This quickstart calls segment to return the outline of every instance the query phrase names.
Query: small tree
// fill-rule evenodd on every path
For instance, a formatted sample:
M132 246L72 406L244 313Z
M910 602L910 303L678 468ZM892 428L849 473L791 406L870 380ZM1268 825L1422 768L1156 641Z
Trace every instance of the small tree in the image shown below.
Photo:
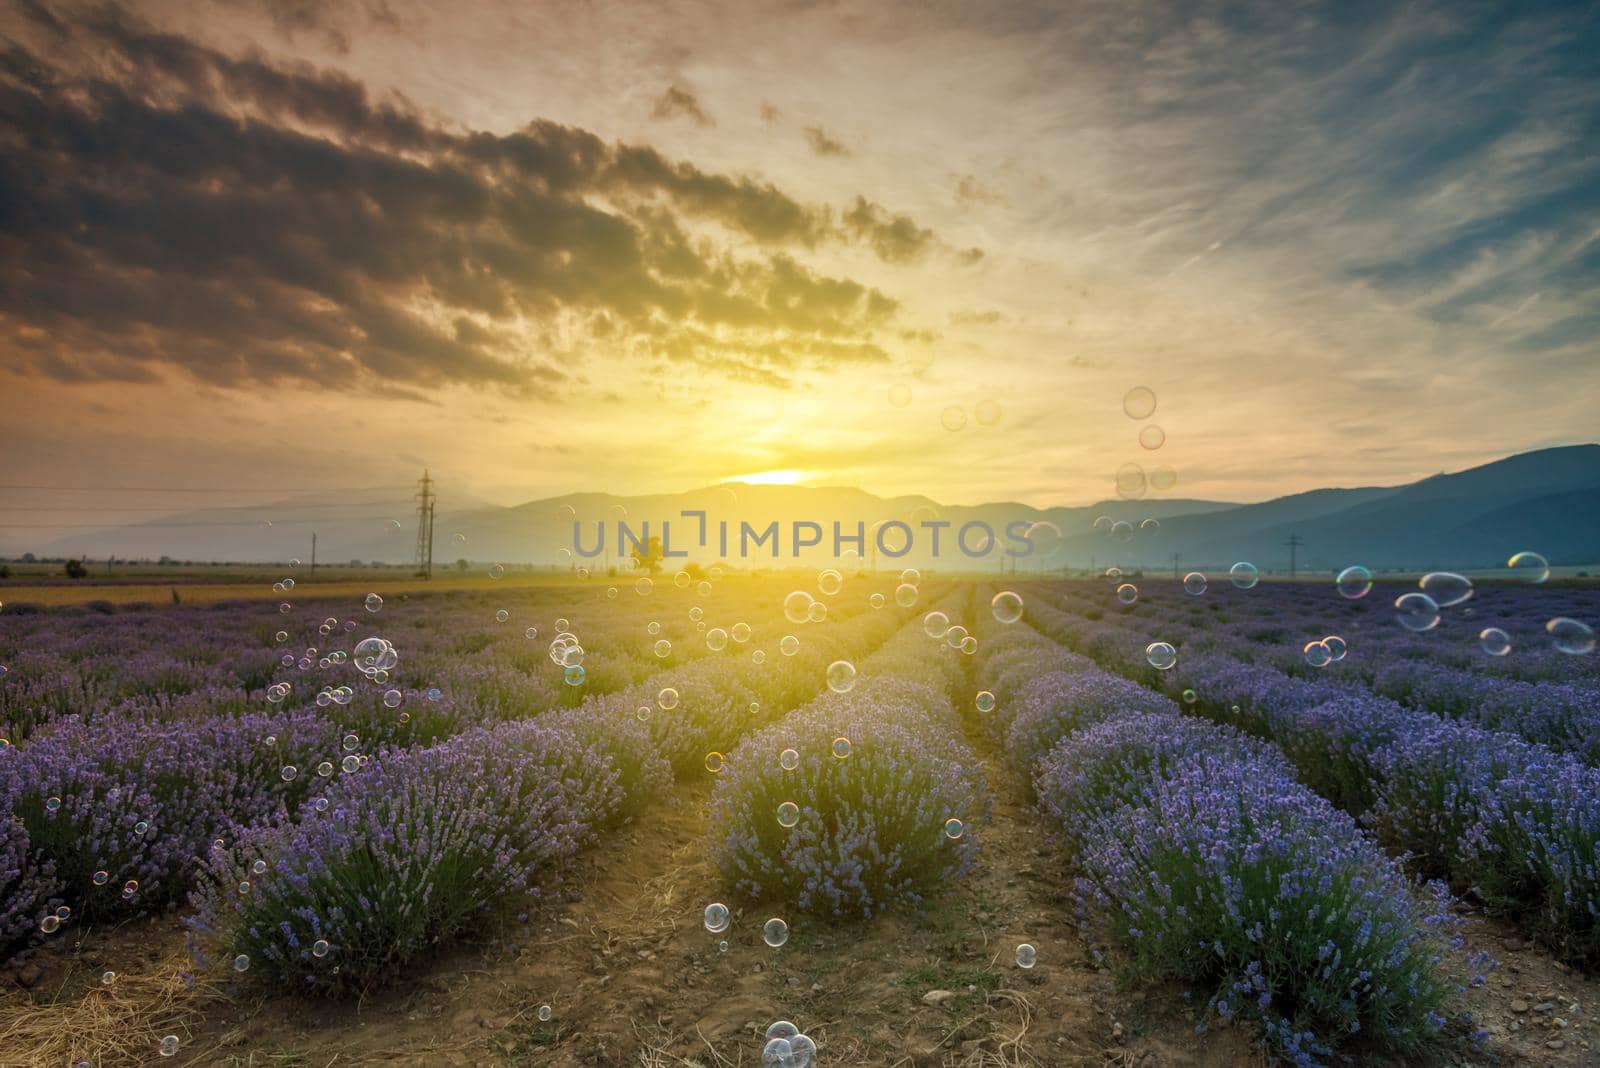
M66 576L71 579L79 579L83 578L88 574L88 570L85 564L82 560L72 559L67 559L63 565Z
M466 559L462 558L455 561L455 566L458 571L463 573L469 570L469 563Z
M658 573L662 568L664 556L664 551L659 537L650 537L645 545L636 545L629 554L635 562L636 567L647 571L652 575Z

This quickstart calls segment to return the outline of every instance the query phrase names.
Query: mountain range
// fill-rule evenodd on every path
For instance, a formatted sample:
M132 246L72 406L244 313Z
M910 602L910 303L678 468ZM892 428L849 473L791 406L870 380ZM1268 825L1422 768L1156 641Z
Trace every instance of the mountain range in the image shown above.
M583 563L571 555L574 519L580 522L582 543L592 548L602 523L609 549L586 565L604 569L616 561L617 522L659 536L663 520L671 523L671 547L705 563L718 558L718 524L729 524L731 559L738 561L741 523L760 531L776 520L782 536L781 556L774 562L767 542L742 561L753 566L820 563L834 558L831 531L837 521L845 532L897 520L914 528L918 537L905 557L877 554L876 564L996 571L1014 562L1001 556L1008 524L1032 526L1035 552L1015 565L1022 570L1119 566L1216 568L1246 559L1271 572L1288 568L1291 536L1297 540L1295 564L1304 572L1330 571L1357 562L1376 569L1483 568L1499 566L1515 551L1536 550L1557 566L1600 563L1600 444L1543 449L1400 486L1321 489L1253 504L1187 499L1110 500L1084 507L1037 508L1008 502L953 507L919 496L882 498L854 488L727 483L682 493L628 496L582 492L511 506L436 507L433 550L436 567L459 559L568 567ZM245 509L200 509L58 539L34 551L42 555L263 562L310 556L310 532L317 531L320 561L409 562L416 546L416 515L394 500L382 507L343 495L301 497ZM974 560L956 551L954 532L970 522L987 523L1001 539L994 555ZM823 545L791 556L791 523L813 521L824 529ZM941 555L934 559L925 522L942 522ZM686 509L707 513L707 548L697 546L699 519L681 516ZM892 528L884 534L889 551L897 550L904 536ZM1134 528L1113 534L1106 529L1119 520ZM982 542L974 527L968 545L976 551Z

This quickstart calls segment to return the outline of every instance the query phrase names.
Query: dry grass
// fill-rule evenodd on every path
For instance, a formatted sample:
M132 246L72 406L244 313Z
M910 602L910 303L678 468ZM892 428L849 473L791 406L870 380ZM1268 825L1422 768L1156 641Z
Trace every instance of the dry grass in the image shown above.
M6 1007L0 1016L0 1066L23 1068L61 1068L83 1061L92 1065L138 1063L155 1058L162 1036L174 1034L182 1041L188 1036L186 1024L198 1015L201 1002L217 992L210 985L179 978L179 971L190 964L187 953L172 953L147 973L118 975L110 986L97 986L76 997L31 1005Z

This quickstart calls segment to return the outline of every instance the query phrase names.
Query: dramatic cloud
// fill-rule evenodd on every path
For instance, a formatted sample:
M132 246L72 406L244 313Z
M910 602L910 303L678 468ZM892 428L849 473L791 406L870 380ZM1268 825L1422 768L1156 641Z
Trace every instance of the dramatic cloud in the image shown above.
M652 115L655 119L666 120L681 116L689 119L697 125L704 127L712 126L716 123L703 109L698 99L693 92L679 85L672 85L657 98L653 106Z
M289 380L414 395L416 389L455 381L521 390L562 380L578 371L546 345L552 322L614 352L695 362L745 379L781 382L798 367L887 358L873 338L895 315L897 302L873 287L815 272L789 252L831 242L860 241L889 263L904 262L931 237L909 219L860 201L845 214L797 201L767 182L706 172L642 146L608 143L581 129L541 120L504 135L460 129L431 118L399 96L375 100L361 83L342 74L219 52L179 35L154 30L108 6L64 16L31 7L31 47L15 43L0 56L0 335L22 366L60 380L147 379L165 365L218 385ZM676 87L664 98L674 114L704 117L692 95Z

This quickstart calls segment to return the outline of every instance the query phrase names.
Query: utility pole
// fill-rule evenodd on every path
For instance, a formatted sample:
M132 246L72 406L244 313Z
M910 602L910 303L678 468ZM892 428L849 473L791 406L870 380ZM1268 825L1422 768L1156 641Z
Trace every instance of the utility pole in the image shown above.
M312 542L311 546L310 567L310 575L314 577L316 565L317 533L313 532L311 536Z
M1173 562L1173 576L1176 581L1180 576L1180 554L1174 553L1172 558Z
M426 468L419 482L416 497L418 504L418 521L415 562L419 574L426 579L431 579L432 563L432 547L435 499L429 473Z
M1292 533L1285 543L1290 551L1289 577L1292 581L1296 577L1297 565L1297 550L1304 542L1297 533Z

